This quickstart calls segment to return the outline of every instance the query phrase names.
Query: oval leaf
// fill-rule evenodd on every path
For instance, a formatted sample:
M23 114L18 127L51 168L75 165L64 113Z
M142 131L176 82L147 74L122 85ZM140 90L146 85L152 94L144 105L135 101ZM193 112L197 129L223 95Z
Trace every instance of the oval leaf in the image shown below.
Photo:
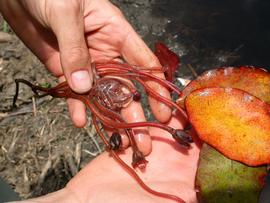
M187 96L193 91L200 88L209 87L227 87L236 88L247 91L251 94L270 104L270 73L269 73L263 69L250 66L243 66L239 67L227 67L210 70L205 72L186 86L177 102L181 107L184 107L184 101Z
M242 90L230 88L204 88L193 91L186 99L185 103L188 116L191 123L201 139L215 148L229 158L235 160L242 162L248 165L253 166L270 163L270 118L269 114L270 110L270 105L253 96Z
M196 186L199 190L199 196L200 202L215 203L257 203L262 189L264 185L264 179L266 175L266 166L258 167L250 167L236 161L230 160L208 145L204 143L200 153L200 158L196 178Z

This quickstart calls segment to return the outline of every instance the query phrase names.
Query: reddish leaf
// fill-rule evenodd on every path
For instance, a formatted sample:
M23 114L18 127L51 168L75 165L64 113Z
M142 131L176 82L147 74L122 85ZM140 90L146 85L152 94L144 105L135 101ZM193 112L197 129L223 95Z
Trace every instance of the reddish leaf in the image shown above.
M255 166L270 163L270 118L269 114L270 110L270 105L240 89L228 88L204 88L193 91L186 99L185 103L188 116L191 123L202 140L215 148L229 158L235 160L239 161L251 166Z
M155 54L158 58L161 64L164 68L165 70L165 74L166 78L168 81L172 81L173 77L174 74L179 64L179 57L173 52L165 45L162 43L156 43L155 46Z
M244 90L270 104L270 73L262 69L249 66L243 66L239 67L228 67L215 69L207 71L197 78L191 82L186 86L177 102L181 107L184 107L184 101L187 96L193 91L200 88L209 87L229 87L236 88Z

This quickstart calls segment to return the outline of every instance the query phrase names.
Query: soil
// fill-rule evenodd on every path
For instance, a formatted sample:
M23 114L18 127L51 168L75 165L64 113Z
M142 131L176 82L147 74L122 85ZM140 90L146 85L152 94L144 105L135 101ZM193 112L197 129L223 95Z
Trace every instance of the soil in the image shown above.
M89 123L85 128L79 129L74 127L70 121L65 101L60 99L53 99L48 97L41 99L34 99L31 91L25 86L21 86L17 109L10 111L15 90L14 78L23 78L33 82L56 84L56 80L44 67L39 61L10 30L6 30L12 35L12 39L7 42L0 42L0 145L1 149L0 158L0 177L7 181L22 198L34 197L51 192L64 187L68 180L104 149L91 124L91 116L89 116ZM270 3L265 0L216 1L212 0L203 1L195 0L113 0L116 5L120 7L126 17L149 46L153 48L155 41L162 41L181 57L181 65L176 74L176 78L180 77L190 79L204 71L215 67L247 64L266 68L270 67L270 59L268 55L270 51L270 28L269 13ZM3 18L0 23L3 26Z

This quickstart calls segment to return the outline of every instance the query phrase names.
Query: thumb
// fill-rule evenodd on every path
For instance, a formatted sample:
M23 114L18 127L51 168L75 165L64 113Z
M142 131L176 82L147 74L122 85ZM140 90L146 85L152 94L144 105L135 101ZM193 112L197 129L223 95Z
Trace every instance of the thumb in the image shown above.
M84 25L83 12L79 5L62 4L60 9L58 8L56 12L52 15L54 18L51 25L54 32L57 38L60 54L60 59L64 74L68 83L73 90L79 93L87 92L92 87L93 77L91 66L91 61L90 56L87 45L85 40L84 31Z

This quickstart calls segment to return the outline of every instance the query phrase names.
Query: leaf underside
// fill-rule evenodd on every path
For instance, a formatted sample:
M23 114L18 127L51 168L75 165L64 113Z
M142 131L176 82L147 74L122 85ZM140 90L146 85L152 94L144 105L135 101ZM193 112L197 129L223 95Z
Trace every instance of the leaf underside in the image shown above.
M197 172L196 181L196 187L200 190L199 197L200 202L215 203L257 203L260 192L263 186L263 180L266 174L266 167L249 167L239 162L228 159L208 145L204 144L201 151L199 165Z
M173 79L174 74L179 65L180 61L178 55L172 51L165 45L162 43L156 43L155 46L155 54L159 60L160 63L165 70L164 69L165 76L167 80L172 81Z
M230 159L236 160L251 166L256 166L270 163L270 119L269 114L270 110L270 106L266 103L244 91L232 88L227 88L218 87L214 88L204 88L193 91L185 100L185 104L188 116L191 123L202 140L215 148Z

